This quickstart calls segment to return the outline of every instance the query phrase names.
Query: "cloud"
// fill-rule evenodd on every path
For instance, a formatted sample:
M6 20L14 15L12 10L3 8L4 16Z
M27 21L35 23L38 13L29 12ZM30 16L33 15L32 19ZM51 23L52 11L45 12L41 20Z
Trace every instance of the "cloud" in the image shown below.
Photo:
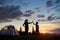
M34 8L37 9L41 9L38 7Z
M56 16L55 14L51 14L51 15L47 17L48 22L49 21L56 20L60 19L60 17Z
M23 15L23 16L28 17L35 13L33 10L29 10L25 11L25 13Z
M24 6L28 7L29 5L29 3L22 3L22 6Z
M37 15L38 18L43 18L43 19L39 19L36 21L51 21L60 19L60 17L59 17L54 14L52 14L47 17L46 18L48 19L45 19L45 17L44 19L45 15Z
M55 18L58 19L60 19L60 17Z
M0 20L0 23L9 22L13 21L10 19L11 20L7 19L4 19L6 20Z
M34 9L38 12L40 12L40 8L38 7Z
M47 21L48 20L49 21L56 20L56 16L54 17L48 17Z
M4 0L0 0L0 4L3 4Z
M46 6L49 7L53 6L53 1L52 0L48 0L46 3Z
M36 13L32 10L29 10L27 11L24 12L30 14Z
M60 34L60 28L57 28L53 30L51 30L49 31L57 34Z
M17 6L11 5L13 6L8 6L0 7L0 22L3 22L12 21L12 19L15 19L20 17L20 16L24 13L19 10L19 6ZM10 19L10 20L9 21L9 19Z
M47 19L49 21L55 20L56 15L55 17L52 17L56 14L52 14L48 16Z
M24 12L26 13L23 13L22 10L21 12L19 8L21 7L19 6L10 5L12 6L8 6L0 7L0 22L10 22L14 19L19 20L23 20L20 18L24 17L28 17L32 16L32 14L36 13L32 10L28 10Z
M47 13L50 13L52 8L53 8L54 5L55 7L54 2L53 0L48 0L46 3Z
M31 14L23 14L23 16L27 17L31 16Z
M60 0L56 0L55 3L60 3Z
M60 12L60 6L57 6L55 9L55 11Z
M37 21L45 21L45 22L49 20L41 19L43 20L38 19Z
M44 18L46 16L44 15L37 15L38 18Z
M54 9L55 11L60 12L60 0L48 0L46 3L46 7L50 9ZM49 13L48 9L47 12Z
M48 14L50 11L48 9L54 9L55 11L60 12L60 0L48 0L46 3L46 7L48 8L47 10Z
M50 13L51 10L49 9L47 9L47 13Z

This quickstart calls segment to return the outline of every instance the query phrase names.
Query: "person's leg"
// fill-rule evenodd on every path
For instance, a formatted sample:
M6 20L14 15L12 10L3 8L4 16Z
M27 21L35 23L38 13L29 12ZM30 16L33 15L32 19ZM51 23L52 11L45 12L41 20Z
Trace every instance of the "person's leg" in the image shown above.
M27 30L27 29L26 27L25 30L25 34Z
M36 31L37 33L37 29L36 27Z
M28 28L26 26L25 31L26 35L28 32Z
M36 32L39 32L39 30L40 29L36 28Z
M27 27L26 33L28 34L28 32L29 28Z

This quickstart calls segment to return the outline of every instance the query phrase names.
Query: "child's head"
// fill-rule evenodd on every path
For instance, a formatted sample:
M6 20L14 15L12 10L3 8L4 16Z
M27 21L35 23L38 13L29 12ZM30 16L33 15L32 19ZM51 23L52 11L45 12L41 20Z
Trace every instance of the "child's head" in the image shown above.
M38 24L38 22L35 23Z

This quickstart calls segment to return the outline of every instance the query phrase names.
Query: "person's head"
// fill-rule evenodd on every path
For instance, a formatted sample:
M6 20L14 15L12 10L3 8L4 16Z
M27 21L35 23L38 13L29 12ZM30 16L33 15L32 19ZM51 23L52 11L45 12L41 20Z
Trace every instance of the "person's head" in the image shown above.
M35 23L38 24L38 22Z
M25 22L28 22L28 19L26 19Z

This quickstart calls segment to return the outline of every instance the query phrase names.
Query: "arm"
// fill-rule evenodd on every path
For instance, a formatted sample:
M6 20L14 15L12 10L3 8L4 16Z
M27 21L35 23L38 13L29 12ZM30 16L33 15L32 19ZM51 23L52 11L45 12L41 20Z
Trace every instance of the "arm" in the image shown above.
M34 23L32 22L28 22L28 24Z
M25 25L24 23L23 26Z
M32 24L37 25L35 23Z

